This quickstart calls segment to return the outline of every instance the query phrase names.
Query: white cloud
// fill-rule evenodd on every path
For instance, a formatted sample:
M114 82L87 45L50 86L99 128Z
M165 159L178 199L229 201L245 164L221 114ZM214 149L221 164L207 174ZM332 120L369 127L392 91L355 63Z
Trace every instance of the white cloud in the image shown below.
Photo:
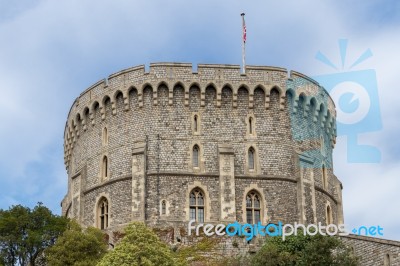
M345 223L353 226L374 226L379 225L385 228L385 237L393 239L399 239L400 235L398 231L398 222L400 218L400 208L397 202L398 188L400 185L400 179L397 177L400 170L400 165L396 164L389 164L384 162L381 164L349 164L343 154L346 154L345 140L336 148L340 151L335 153L342 156L336 156L335 165L335 172L342 181L344 186L343 193L343 197L345 217Z
M389 10L398 10L399 4L386 4L382 10L376 8L378 2L353 1L351 6L344 6L336 1L254 1L243 3L228 1L131 1L125 0L109 2L103 1L91 2L75 1L31 1L28 6L23 7L15 2L1 1L0 22L0 78L1 82L0 115L1 122L0 141L0 208L11 204L44 198L55 211L66 190L66 184L62 150L64 125L70 106L75 98L87 87L108 75L127 67L155 61L181 61L197 63L220 63L241 64L241 26L240 13L245 11L248 35L247 50L247 64L274 65L296 70L309 75L332 73L331 69L313 58L318 50L340 63L337 42L339 38L349 38L348 61L353 60L367 48L371 48L374 55L357 69L376 69L383 123L383 131L361 135L361 141L380 147L383 157L382 163L373 165L353 165L344 161L346 139L339 139L335 160L335 171L345 186L344 195L345 220L357 223L373 224L378 223L394 229L398 220L398 201L395 192L399 185L399 154L400 143L398 139L400 106L397 102L398 64L400 60L397 50L400 46L398 14ZM400 235L392 230L385 237L400 239ZM392 206L393 213L385 212L382 206Z

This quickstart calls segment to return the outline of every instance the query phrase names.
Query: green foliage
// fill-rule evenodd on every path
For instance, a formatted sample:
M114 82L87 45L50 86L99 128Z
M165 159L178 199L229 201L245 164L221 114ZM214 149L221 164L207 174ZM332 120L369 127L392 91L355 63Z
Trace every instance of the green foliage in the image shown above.
M252 266L251 261L249 255L242 256L240 255L238 256L232 256L224 257L218 260L214 263L209 265L210 266Z
M207 264L214 265L212 264L220 259L222 259L211 255L211 253L216 245L216 240L212 238L207 237L203 237L200 241L192 245L188 246L184 246L179 248L176 255L178 259L181 263L185 263L189 260L191 263L196 262L209 263Z
M60 217L51 213L51 211L40 203L32 209L19 205L10 207L10 210L0 210L0 265L29 265L34 266L36 260L46 248L54 244L57 238L65 229L67 222L66 218Z
M45 251L46 259L49 265L60 266L67 266L71 265L78 266L94 266L103 257L107 250L108 245L105 240L105 234L97 228L91 227L84 229L74 221L70 221L67 230L59 237L54 245Z
M174 257L174 255L167 245L160 240L154 232L143 223L133 222L125 228L125 235L112 251L108 252L97 265L100 266L156 266L174 266L182 264Z
M325 236L318 234L314 236L306 235L305 237L300 231L297 236L292 236L288 237L283 241L281 237L270 237L259 251L252 259L252 265L258 266L259 265L286 265L311 266L315 265L344 266L353 266L358 265L358 258L353 255L350 249L345 246L338 237Z

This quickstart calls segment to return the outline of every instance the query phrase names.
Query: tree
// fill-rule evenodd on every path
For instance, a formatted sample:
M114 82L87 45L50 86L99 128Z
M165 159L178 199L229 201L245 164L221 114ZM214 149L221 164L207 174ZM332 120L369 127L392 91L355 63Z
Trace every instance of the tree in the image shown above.
M42 203L38 203L33 209L19 205L10 207L9 210L0 210L0 263L7 265L29 265L34 266L36 260L46 248L54 244L57 238L65 229L67 223L67 219L53 214L48 208L42 205Z
M307 266L319 265L340 266L338 265L353 266L358 265L358 258L354 256L349 248L344 245L338 237L330 236L325 236L318 234L314 236L307 235L306 236L300 231L297 236L293 235L284 240L280 237L270 237L259 251L252 259L252 265L256 266L261 265L265 266L272 265L290 265Z
M45 251L46 260L49 265L60 266L66 266L70 265L79 266L94 266L103 257L107 250L108 245L106 241L105 234L100 230L94 227L90 227L83 229L79 224L74 221L70 221L64 233L59 237L54 245Z
M125 235L115 247L115 249L107 253L100 262L98 266L137 266L141 265L152 266L150 265L159 266L174 266L180 264L168 246L160 240L154 232L144 224L139 222L133 222L125 228Z

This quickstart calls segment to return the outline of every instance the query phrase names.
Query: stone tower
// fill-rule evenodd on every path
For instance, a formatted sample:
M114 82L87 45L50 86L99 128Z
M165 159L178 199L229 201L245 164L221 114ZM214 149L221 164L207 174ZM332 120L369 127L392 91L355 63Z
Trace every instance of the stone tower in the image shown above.
M74 218L84 225L113 230L133 221L143 221L152 226L186 226L189 220L195 219L199 222L217 223L234 221L254 223L260 221L264 224L277 222L290 223L343 223L342 196L342 185L333 172L332 155L336 135L335 106L327 92L314 80L297 72L275 67L259 66L246 66L246 74L240 74L240 67L235 65L198 65L195 72L191 64L179 63L153 63L147 73L143 65L120 71L98 82L83 92L74 102L69 113L65 128L65 163L68 174L68 192L62 202L63 215Z

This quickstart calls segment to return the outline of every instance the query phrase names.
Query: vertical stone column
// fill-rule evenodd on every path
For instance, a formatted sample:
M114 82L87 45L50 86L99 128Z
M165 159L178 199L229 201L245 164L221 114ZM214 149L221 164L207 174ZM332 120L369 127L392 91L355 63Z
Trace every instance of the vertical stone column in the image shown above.
M233 149L231 145L223 144L218 145L219 159L219 172L220 194L220 221L224 221L231 222L236 220L235 188L234 165L234 154Z
M82 178L81 173L79 173L71 178L72 191L71 194L72 203L71 208L71 217L76 219L79 223L83 223L83 214L82 216L83 209L82 205L83 203L81 199L82 197Z
M342 199L342 191L343 187L341 182L339 181L338 180L336 185L337 203L337 224L344 224L343 208Z
M146 196L145 186L146 164L146 142L139 142L134 145L132 152L132 219L135 221L145 221L145 210L146 204L145 200Z
M315 197L314 174L313 170L314 162L311 157L303 154L298 154L297 164L297 170L298 174L297 179L297 201L298 213L299 217L298 222L303 224L310 223L316 223L316 201Z
M298 222L302 224L304 224L305 219L306 221L305 212L305 203L304 192L303 173L304 169L300 167L299 167L298 171L297 182L297 202L298 218Z
M310 171L311 171L310 174L311 179L310 184L311 188L312 206L313 218L314 218L312 222L315 224L317 224L317 220L316 205L315 187L314 174L314 168L311 168Z

